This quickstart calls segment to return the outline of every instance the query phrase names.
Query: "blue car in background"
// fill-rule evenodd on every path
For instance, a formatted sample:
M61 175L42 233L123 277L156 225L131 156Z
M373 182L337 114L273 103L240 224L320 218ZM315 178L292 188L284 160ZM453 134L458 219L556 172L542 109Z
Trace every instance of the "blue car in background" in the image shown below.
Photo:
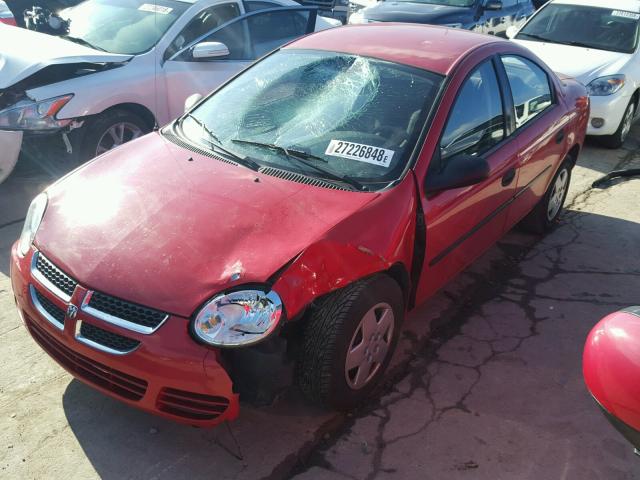
M535 10L532 0L386 0L373 3L369 0L351 0L349 22L353 24L376 22L398 22L421 23L467 29L482 33L506 37L506 31L511 26L520 27Z

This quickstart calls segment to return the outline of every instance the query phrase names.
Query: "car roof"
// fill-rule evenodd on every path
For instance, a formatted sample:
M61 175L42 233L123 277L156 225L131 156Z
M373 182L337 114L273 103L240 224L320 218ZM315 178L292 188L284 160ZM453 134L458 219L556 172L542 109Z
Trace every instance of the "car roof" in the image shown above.
M607 0L606 5L603 5L603 0L555 0L551 3L560 4L564 4L580 6L589 6L610 9L617 9L627 11L640 13L640 0Z
M466 30L449 28L420 24L390 23L374 23L362 25L350 25L321 31L297 40L287 45L285 49L302 49L325 50L371 57L416 67L447 76L459 60L470 52L483 45L508 41L492 36L474 33Z

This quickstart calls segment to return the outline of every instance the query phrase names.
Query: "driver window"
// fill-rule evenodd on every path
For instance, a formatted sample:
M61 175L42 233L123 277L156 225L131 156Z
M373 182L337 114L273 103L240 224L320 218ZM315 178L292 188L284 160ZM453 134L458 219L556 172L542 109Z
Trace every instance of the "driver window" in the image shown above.
M181 49L200 37L232 19L238 17L240 13L238 4L234 2L214 6L206 9L198 13L180 33L171 44L165 53L165 59L168 59Z
M481 155L505 138L505 125L503 107L500 91L495 71L492 62L488 60L476 69L465 82L459 91L456 102L452 110L440 144L441 158L446 163L446 159L458 154Z

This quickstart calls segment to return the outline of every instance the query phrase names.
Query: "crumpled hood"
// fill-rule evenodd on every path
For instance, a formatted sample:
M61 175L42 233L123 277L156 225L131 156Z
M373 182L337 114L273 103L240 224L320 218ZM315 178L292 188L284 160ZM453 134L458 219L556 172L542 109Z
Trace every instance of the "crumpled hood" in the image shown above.
M98 63L124 62L130 59L131 55L122 55L103 52L74 43L55 36L0 24L0 89L7 88L50 65L79 63L83 62Z
M460 14L468 14L471 10L468 8L456 7L418 3L387 1L381 1L372 6L362 10L364 17L371 20L389 22L426 23L435 23L444 17L453 17ZM455 18L452 22L459 21Z
M309 186L260 174L241 166L235 166L197 154L177 146L156 132L103 155L48 189L49 203L34 244L56 264L86 287L178 315L189 316L205 301L217 293L234 285L263 282L336 224L375 198L377 194L341 191ZM233 274L239 274L241 278L231 281Z
M621 73L622 69L631 59L632 55L560 44L520 40L514 40L519 44L529 49L541 59L554 71L574 78L584 85L588 85L592 81L597 78Z

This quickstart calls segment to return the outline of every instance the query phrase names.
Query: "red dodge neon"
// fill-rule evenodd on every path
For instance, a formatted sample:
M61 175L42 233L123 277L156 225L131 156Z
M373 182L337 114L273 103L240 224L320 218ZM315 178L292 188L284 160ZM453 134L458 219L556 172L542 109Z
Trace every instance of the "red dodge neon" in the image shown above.
M539 233L551 227L559 216L584 138L590 108L585 88L573 80L560 79L527 50L513 43L464 31L418 25L380 24L332 29L300 39L264 58L204 99L171 125L102 156L50 187L32 202L21 238L12 249L12 282L19 310L33 339L69 372L103 392L139 408L186 423L212 426L238 414L237 388L251 367L263 367L263 361L246 362L248 351L293 358L297 383L309 399L336 408L350 408L365 399L380 379L392 355L406 313L435 292L519 222Z

